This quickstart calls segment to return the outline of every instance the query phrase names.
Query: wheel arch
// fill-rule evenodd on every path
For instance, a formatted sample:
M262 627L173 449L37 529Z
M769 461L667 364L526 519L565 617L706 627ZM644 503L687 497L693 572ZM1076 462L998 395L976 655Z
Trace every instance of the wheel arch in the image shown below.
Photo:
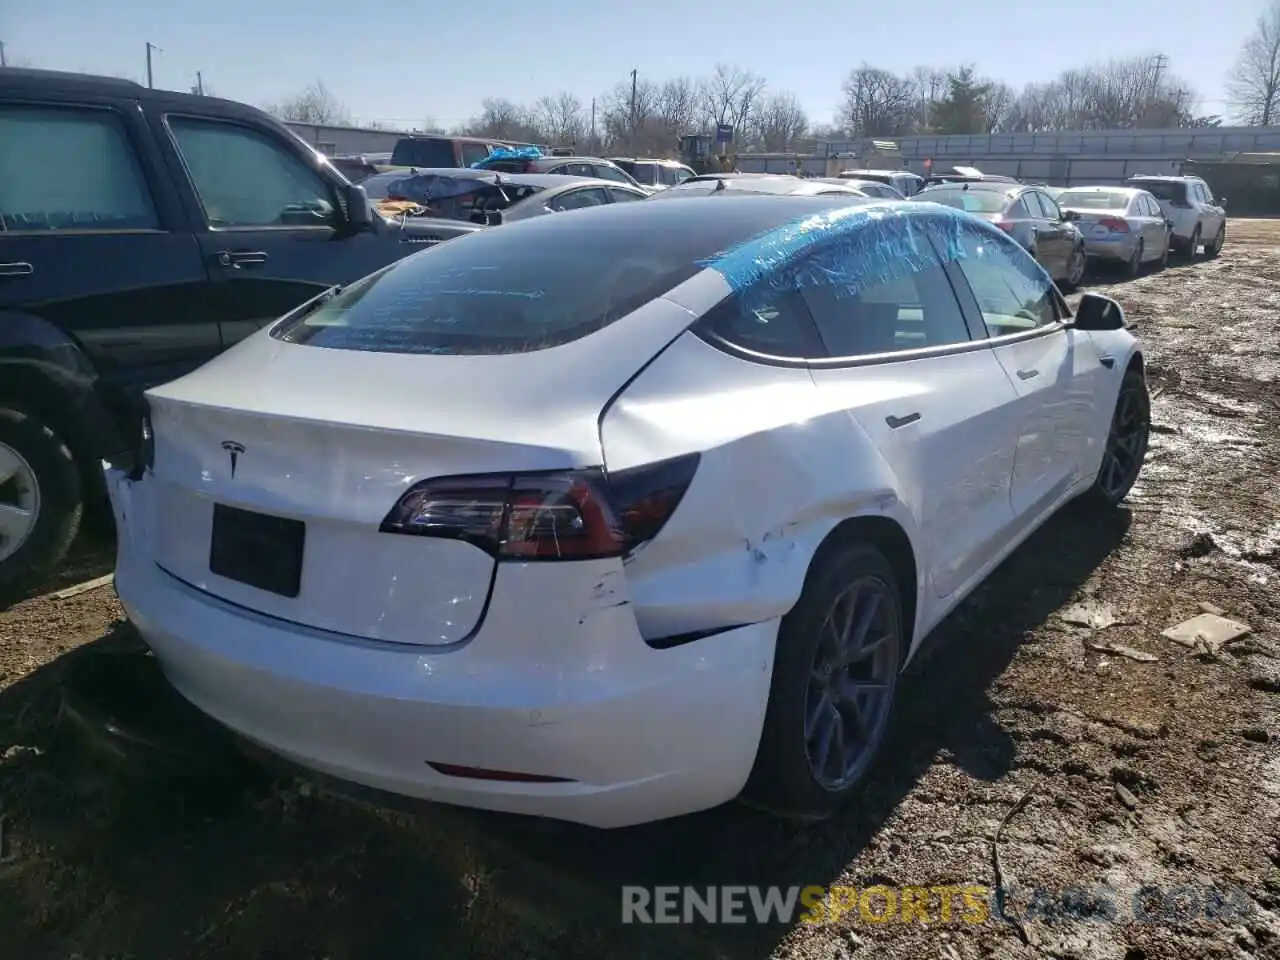
M919 608L919 593L922 580L915 548L907 531L896 519L883 515L857 515L842 520L831 529L819 544L810 562L806 577L810 577L831 551L850 544L865 544L876 548L885 558L892 568L902 595L905 641L902 651L904 663L913 648Z

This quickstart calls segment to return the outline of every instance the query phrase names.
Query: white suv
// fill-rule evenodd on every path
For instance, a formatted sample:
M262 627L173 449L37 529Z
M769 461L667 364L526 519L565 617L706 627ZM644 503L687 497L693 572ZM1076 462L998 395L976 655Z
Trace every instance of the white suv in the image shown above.
M1203 243L1206 257L1214 258L1219 254L1225 241L1226 222L1225 197L1215 201L1208 184L1200 178L1187 176L1138 175L1129 178L1128 184L1148 191L1156 197L1172 227L1171 245L1186 259L1193 258Z

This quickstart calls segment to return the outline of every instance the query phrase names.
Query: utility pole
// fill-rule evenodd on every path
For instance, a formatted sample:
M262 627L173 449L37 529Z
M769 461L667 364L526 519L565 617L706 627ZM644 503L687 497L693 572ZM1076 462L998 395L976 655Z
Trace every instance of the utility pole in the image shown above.
M596 144L596 98L594 96L591 103L590 147L593 157L597 149Z
M148 88L153 88L152 50L160 51L161 49L156 45L148 41L146 44L146 66L147 84Z
M5 45L3 41L0 41L0 67L7 66L7 62L5 54Z
M197 80L197 93L200 97L204 95L204 90L202 76L202 72L198 70L196 74Z
M630 123L632 138L634 140L636 133L636 119L637 80L638 72L637 68L631 71L632 86L630 110Z

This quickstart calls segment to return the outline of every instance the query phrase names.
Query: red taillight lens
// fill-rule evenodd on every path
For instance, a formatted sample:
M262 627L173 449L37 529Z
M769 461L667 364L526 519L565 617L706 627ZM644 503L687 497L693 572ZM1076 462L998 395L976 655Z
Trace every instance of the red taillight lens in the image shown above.
M1014 228L1014 224L1012 221L1003 219L998 219L993 221L995 225L1006 232L1011 233Z
M381 531L463 540L503 560L590 559L622 555L654 537L677 507L696 470L700 455L693 454L612 474L608 479L600 469L540 474L474 476L423 481L407 491L381 524Z
M1126 233L1130 232L1129 225L1125 219L1114 217L1103 217L1098 220L1099 224L1114 233Z

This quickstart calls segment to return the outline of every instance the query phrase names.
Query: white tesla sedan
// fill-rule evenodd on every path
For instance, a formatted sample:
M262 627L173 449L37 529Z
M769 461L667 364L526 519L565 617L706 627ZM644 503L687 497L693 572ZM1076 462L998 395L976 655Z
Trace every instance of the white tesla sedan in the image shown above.
M857 789L884 733L900 669L930 629L1053 511L1082 493L1104 508L1125 497L1144 460L1150 415L1141 354L1115 301L1086 294L1074 316L1046 274L1015 241L965 213L936 205L810 197L743 196L724 190L714 197L609 206L505 226L442 244L308 303L193 373L149 392L149 425L136 463L108 467L119 533L117 593L176 689L245 739L312 769L403 795L615 827L708 808L740 795L789 816L822 817Z

